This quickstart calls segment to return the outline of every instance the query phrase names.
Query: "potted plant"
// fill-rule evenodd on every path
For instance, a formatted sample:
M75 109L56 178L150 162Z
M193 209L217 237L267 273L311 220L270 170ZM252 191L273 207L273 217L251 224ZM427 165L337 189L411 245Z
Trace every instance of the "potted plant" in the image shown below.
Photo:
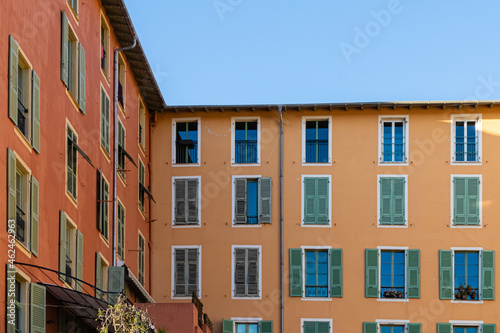
M400 298L402 298L402 291L398 291L397 293L397 297Z
M475 299L476 295L477 295L475 290L473 290L470 295L471 299Z
M471 293L471 289L472 289L470 285L467 285L466 288L467 294L470 294Z

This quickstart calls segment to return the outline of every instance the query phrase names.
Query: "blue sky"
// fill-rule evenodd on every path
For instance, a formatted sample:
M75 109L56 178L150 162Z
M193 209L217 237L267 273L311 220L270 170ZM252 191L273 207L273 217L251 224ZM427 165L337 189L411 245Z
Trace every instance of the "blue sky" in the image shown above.
M393 101L500 100L500 2L493 0L474 1L452 0L431 1L427 0L321 0L309 1L287 0L124 0L164 97L167 105L318 103Z

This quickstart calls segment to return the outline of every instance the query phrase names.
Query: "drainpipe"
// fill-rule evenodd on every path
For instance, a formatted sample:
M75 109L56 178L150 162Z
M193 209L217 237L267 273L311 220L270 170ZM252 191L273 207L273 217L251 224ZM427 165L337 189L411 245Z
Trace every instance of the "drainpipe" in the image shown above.
M118 147L117 131L118 125L117 105L118 93L118 53L127 50L132 49L136 46L137 42L137 38L134 33L133 39L133 43L132 45L116 49L114 52L114 84L113 111L113 115L114 119L113 126L113 222L113 256L112 254L113 262L113 266L116 266L117 262L117 257L116 253L117 249L117 184L117 169Z
M279 104L278 108L280 119L280 302L281 322L280 329L281 333L285 332L284 331L284 282L284 249L283 232L284 228L283 223L283 168L283 127L282 106Z

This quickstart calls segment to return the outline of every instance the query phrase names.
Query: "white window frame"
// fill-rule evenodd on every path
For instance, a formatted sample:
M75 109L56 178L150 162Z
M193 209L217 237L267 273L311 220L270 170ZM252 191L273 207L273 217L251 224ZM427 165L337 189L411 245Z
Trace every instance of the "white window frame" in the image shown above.
M302 254L302 295L301 300L306 301L331 301L333 297L308 297L305 295L306 291L305 289L306 277L306 264L305 260L306 260L305 252L313 250L322 250L327 251L329 257L329 250L333 248L330 246L301 246ZM330 289L330 258L328 258L328 289Z
M66 212L62 212L66 218L66 228L70 230L70 238L69 243L70 241L71 263L71 278L76 278L77 262L78 258L77 257L77 235L78 227L76 223L70 217ZM71 286L66 280L66 276L64 276L64 280L63 282L65 286L75 289L76 285L75 279L71 281ZM67 252L67 246L66 249Z
M191 300L193 296L175 296L175 268L176 270L175 263L175 249L198 249L198 298L201 299L202 297L202 282L201 284L202 278L202 245L186 245L184 246L180 245L172 246L171 255L171 299L182 299Z
M172 154L172 167L186 167L201 166L201 117L191 117L189 118L172 118L172 144L171 148ZM197 142L197 163L176 163L176 128L177 124L182 122L197 122L197 137L198 135Z
M332 141L333 143L332 134L332 116L303 116L302 119L302 166L332 166ZM323 120L328 120L328 163L307 163L306 160L306 121L320 121Z
M23 73L22 77L23 83L23 100L21 101L23 105L28 111L25 122L25 129L26 135L23 135L19 127L19 123L14 126L16 130L20 137L24 139L25 142L29 148L30 152L32 151L32 142L33 136L32 130L33 108L33 88L32 90L33 82L33 67L31 63L28 59L26 55L23 51L19 45L18 48L18 67L22 67Z
M409 247L396 246L377 246L378 254L378 273L379 271L378 280L378 290L379 296L376 301L393 302L409 302L409 299L406 294L407 292L407 271L408 261L406 256L408 251ZM405 255L405 297L400 299L396 298L386 298L380 297L381 295L381 252L383 251L404 251Z
M329 333L332 333L333 331L333 321L332 319L318 318L301 318L301 331L299 332L303 333L304 331L304 322L329 322L330 326L329 324L330 328Z
M482 114L452 114L451 117L451 137L450 141L451 149L451 165L482 165ZM476 127L478 151L478 161L474 162L470 162L466 161L462 162L457 162L455 154L456 150L456 121L470 121L472 120L476 121Z
M477 304L483 304L482 293L482 275L481 266L482 264L481 251L483 251L483 247L451 247L452 253L452 273L453 289L453 293L451 303ZM478 299L473 301L469 300L458 300L454 299L455 297L454 287L455 285L454 278L455 280L455 263L454 258L455 256L455 252L478 252L478 284L479 292ZM463 325L462 321L455 321L453 322L458 322ZM471 321L463 321L465 323ZM482 297L479 299L480 295Z
M105 69L102 69L101 64L101 57L99 53L99 66L103 75L105 78L109 87L110 75L110 65L112 52L110 52L110 26L106 17L105 12L101 10L100 17L101 17L99 34L100 40L104 38L104 51L107 52L105 61L106 61L105 65ZM101 27L104 27L104 36L102 36L102 32Z
M236 332L236 324L257 324L259 327L260 330L260 323L262 320L262 318L248 317L231 317L231 319L233 323L233 332Z
M238 175L236 176L232 176L232 226L238 228L258 228L262 226L262 224L261 223L253 224L235 224L235 207L236 195L235 180L239 178L254 179L259 179L263 177L260 175Z
M20 290L22 308L21 312L22 316L21 323L21 331L25 332L29 331L29 303L30 305L29 298L29 291L31 280L29 276L16 266L14 266L14 270L10 269L7 270L7 275L15 274L15 281L19 282L21 286L21 292ZM7 292L11 292L8 289Z
M408 165L409 155L409 115L382 115L378 117L378 166L392 166L396 165L400 166L404 165ZM404 121L404 130L405 152L405 162L393 162L395 161L385 162L383 160L383 137L384 139L383 124L385 122L399 122Z
M172 228L201 228L201 176L177 176L172 178ZM175 221L176 198L175 191L175 181L178 179L197 179L198 181L198 224L194 225L176 225L174 221Z
M231 166L238 166L236 167L245 166L261 166L261 123L260 116L255 117L232 117L231 120ZM253 121L257 121L257 163L236 163L235 160L235 122L251 122Z
M332 185L331 174L327 174L319 175L318 174L314 175L307 174L307 175L303 174L301 177L301 185L300 183L301 189L301 227L322 228L328 228L332 226ZM305 202L304 198L305 194L304 183L305 178L329 178L329 185L328 189L329 193L328 208L328 217L330 222L327 224L304 224L304 218Z
M483 205L482 201L483 199L482 194L483 190L482 185L483 183L481 174L452 174L450 184L450 228L481 228L483 227ZM454 216L454 178L462 178L460 177L473 178L479 178L479 218L480 220L478 225L455 225L453 220Z
M408 228L409 223L408 218L408 175L394 174L378 174L377 177L377 227L382 228ZM380 212L381 204L381 197L380 178L405 178L405 221L406 221L404 225L386 225L380 223L381 216Z
M13 151L16 156L16 183L17 181L17 174L20 172L23 185L22 193L24 193L23 198L25 217L25 238L24 242L20 242L16 236L16 244L22 245L22 249L28 250L28 257L29 255L31 246L31 203L32 196L31 189L31 181L32 173L30 169L24 161L20 157L15 151ZM16 185L16 219L17 217L17 183Z
M408 332L408 324L411 322L408 320L395 320L389 319L391 320L383 319L376 319L377 327L378 331L381 331L381 325L390 325L403 326L404 324L404 332Z
M232 245L231 260L231 299L248 300L262 300L262 245ZM235 272L235 249L258 249L258 257L259 263L258 270L259 280L258 284L259 292L259 296L255 297L247 296L249 297L244 297L234 296L235 284L234 278Z
M483 324L483 321L477 321L459 320L449 320L449 323L452 324L452 333L453 331L454 326L465 326L476 327L477 329L477 333L482 333L481 325Z

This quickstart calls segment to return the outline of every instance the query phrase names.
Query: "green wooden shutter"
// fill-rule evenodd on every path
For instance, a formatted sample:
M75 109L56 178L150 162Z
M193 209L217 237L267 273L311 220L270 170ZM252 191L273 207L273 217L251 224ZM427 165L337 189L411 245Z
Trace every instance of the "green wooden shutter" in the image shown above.
M7 147L7 155L8 163L7 167L8 181L8 194L7 198L8 216L8 220L16 221L16 204L17 206L16 200L17 194L16 183L16 179L17 167L16 169L17 159L15 153Z
M82 280L83 280L83 239L84 241L83 234L78 230L76 230L76 278ZM82 291L82 283L80 282L76 282L75 290L80 291Z
M317 218L316 222L319 224L327 224L330 222L329 217L329 179L325 177L320 177L322 178L317 178L317 209L316 207L317 214Z
M103 287L103 280L102 263L101 256L99 252L96 252L95 261L95 285L96 289L95 293L95 297L99 299L102 299L102 292L101 292L104 288ZM102 290L101 291L97 290L98 289Z
M363 325L363 332L366 333L377 333L378 324L375 322L364 322Z
M272 178L259 178L259 208L258 206L259 221L261 223L271 223L271 211L272 203L271 198L272 190L271 192L272 186Z
M482 333L496 333L496 324L481 324L481 329Z
M420 333L422 332L421 328L421 324L419 323L409 323L407 324L408 328L408 333Z
M198 213L198 197L199 179L187 179L187 195L186 199L187 203L186 208L187 224L199 224Z
M9 57L9 111L8 113L10 118L17 127L18 113L18 65L19 49L18 44L11 34L9 37L10 48Z
M102 214L101 216L102 204L102 194L101 190L102 180L102 169L96 169L96 227L99 232L102 232L101 226L101 222Z
M393 198L392 187L393 179L384 177L379 178L380 188L380 215L379 220L380 224L392 224L393 220L392 219L392 208Z
M15 313L9 313L8 309L7 308L6 315L6 327L7 333L16 333L15 326ZM14 306L16 300L15 299L15 294L16 293L7 291L7 287L6 290L6 306L10 306L8 305ZM11 278L9 279L15 278L15 272L11 272L11 267L9 263L5 264L6 279ZM10 281L8 280L3 280L6 281ZM10 284L10 282L7 283Z
M407 283L406 281L407 287L407 298L420 298L420 250L416 249L416 250L406 250L407 260Z
M295 296L302 297L303 293L302 272L302 249L289 249L290 261L290 296L294 297Z
M453 258L451 250L440 250L439 253L440 275L440 299L452 299L454 294L453 281Z
M68 18L63 10L61 13L62 22L61 29L61 79L67 88L68 87L69 75L69 37L68 22Z
M243 224L247 223L247 178L236 178L235 181L235 219L234 224Z
M109 153L110 147L109 148L110 143L109 114L109 99L106 95L104 89L101 89L101 144L105 150L105 151Z
M40 80L38 76L34 70L32 72L32 128L31 143L35 151L40 154Z
M31 333L45 333L46 319L45 304L46 306L46 290L45 286L39 285L34 283L30 283L30 323Z
M482 295L481 299L486 300L494 300L494 256L494 251L481 251L481 289Z
M231 320L222 319L222 333L233 333L233 321Z
M311 321L305 321L303 324L303 333L317 333L317 322Z
M467 186L466 209L467 207L466 214L467 212L466 219L466 224L471 225L477 225L480 223L479 208L480 204L479 199L479 188L480 182L479 178L475 177L466 178Z
M398 225L403 225L406 223L405 214L405 178L401 177L393 178L392 186L393 184L392 192L393 194L392 201L393 199L392 206L394 210L392 213L392 220L393 224Z
M452 333L452 324L448 323L438 323L437 326L437 333Z
M317 333L330 333L330 322L328 321L320 321L316 322L317 329L316 330Z
M117 246L118 254L123 262L124 260L124 253L125 255L124 246L124 239L125 225L124 227L125 221L125 212L123 207L119 202L118 205L118 233Z
M342 271L343 267L342 256L342 249L329 249L330 263L330 297L343 297L343 286Z
M108 291L115 293L122 293L124 289L125 277L125 272L124 267L112 266L108 268ZM109 300L113 304L115 304L118 298L119 294L110 294Z
M456 177L453 179L454 191L454 210L453 225L466 225L466 203L467 205L466 196L466 178L460 177Z
M260 321L260 333L273 333L273 322L271 321Z
M30 246L31 248L31 252L38 258L39 242L39 186L38 182L32 174L31 179L31 229L31 242Z
M66 231L67 225L66 216L65 214L61 209L60 214L60 228L59 251L59 271L63 273L66 273ZM65 275L61 274L60 273L59 277L62 281L66 281Z
M176 179L174 183L175 191L175 219L174 223L177 225L186 224L186 179Z
M316 222L317 218L316 201L316 194L317 178L308 177L304 179L304 185L303 183L304 189L304 221L303 219L304 224L312 224Z
M79 82L78 102L80 110L85 114L86 108L86 102L85 71L85 51L82 45L79 42L79 48L78 59L79 64L78 68L79 68L78 74Z
M379 263L379 253L378 249L366 249L365 252L366 269L365 270L366 277L365 292L365 297L373 297L377 298L379 295L379 267L378 269Z

